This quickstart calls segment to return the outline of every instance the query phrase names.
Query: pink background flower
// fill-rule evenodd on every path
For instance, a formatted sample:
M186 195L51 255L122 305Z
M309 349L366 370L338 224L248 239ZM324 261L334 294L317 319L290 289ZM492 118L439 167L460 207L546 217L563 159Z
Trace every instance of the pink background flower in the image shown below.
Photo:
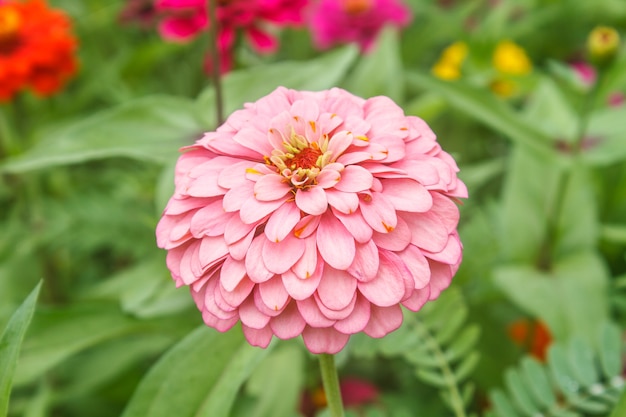
M336 353L344 347L350 335L362 331L373 337L381 337L399 327L402 321L401 305L415 311L449 285L461 261L462 247L456 229L460 213L453 199L467 197L467 190L455 173L459 170L451 156L442 150L430 128L419 117L405 116L401 108L384 96L364 100L338 88L320 92L301 92L282 88L232 114L223 125L185 149L176 166L175 190L157 227L158 246L168 250L167 264L178 286L188 285L207 325L224 332L240 321L247 340L254 345L266 347L274 335L285 340L301 335L312 353Z
M279 26L303 24L302 10L307 4L308 0L231 0L218 2L217 7L218 36L217 47L219 51L222 72L230 70L232 66L232 49L235 43L237 31L242 31L250 44L258 53L272 53L278 48L278 40L264 29L263 25L269 23ZM165 16L160 22L159 31L162 37L167 40L179 42L188 42L208 27L207 0L157 0L156 5L158 11ZM207 62L208 67L213 63Z
M320 0L312 10L310 23L314 42L321 49L327 49L336 44L351 43L358 43L362 49L366 51L370 48L378 33L386 25L401 27L407 25L411 19L410 9L400 1L396 0Z

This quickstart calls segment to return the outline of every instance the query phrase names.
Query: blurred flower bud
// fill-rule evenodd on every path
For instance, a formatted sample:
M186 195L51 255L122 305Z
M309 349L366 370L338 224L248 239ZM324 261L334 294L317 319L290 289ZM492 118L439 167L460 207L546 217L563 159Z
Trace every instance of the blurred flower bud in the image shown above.
M593 62L598 65L603 65L609 63L616 55L620 45L620 38L618 33L614 28L603 26L598 26L591 31L587 40L587 50L592 61Z

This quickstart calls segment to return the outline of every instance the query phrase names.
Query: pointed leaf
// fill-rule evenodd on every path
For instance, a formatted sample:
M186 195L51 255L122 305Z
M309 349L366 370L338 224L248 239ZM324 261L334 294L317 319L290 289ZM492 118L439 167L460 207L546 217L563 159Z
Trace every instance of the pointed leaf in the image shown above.
M150 370L141 382L123 413L122 417L167 417L175 415L179 417L202 417L228 415L240 387L260 361L269 351L255 348L247 344L243 338L241 331L236 330L221 334L202 325L192 332L163 356Z
M35 308L37 299L41 286L41 281L33 290L11 317L0 338L0 416L5 416L8 412L9 399L12 387L13 379L23 340L33 315Z

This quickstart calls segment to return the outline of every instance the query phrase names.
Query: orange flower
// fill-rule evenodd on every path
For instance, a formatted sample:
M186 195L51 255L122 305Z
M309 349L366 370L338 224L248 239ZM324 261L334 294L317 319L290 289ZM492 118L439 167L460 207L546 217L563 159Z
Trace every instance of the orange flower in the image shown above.
M70 20L63 12L49 8L44 0L10 1L0 1L0 101L8 101L22 89L29 88L41 96L48 96L58 91L77 70L77 64L75 53L77 42L71 31Z
M541 321L530 321L525 319L521 319L510 324L508 328L509 336L516 344L526 349L529 353L540 361L545 362L547 350L552 341L552 338L548 328Z

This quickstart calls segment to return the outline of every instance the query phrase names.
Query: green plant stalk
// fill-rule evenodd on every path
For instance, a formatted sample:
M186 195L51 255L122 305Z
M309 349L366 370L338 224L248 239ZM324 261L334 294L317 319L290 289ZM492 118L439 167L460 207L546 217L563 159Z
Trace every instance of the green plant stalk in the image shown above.
M413 323L415 328L424 338L424 342L426 343L437 359L439 367L442 372L450 394L450 401L455 417L467 417L463 400L456 379L442 350L439 344L435 338L430 332L425 325L418 320Z
M216 1L212 0L207 0L209 19L210 46L212 66L211 67L211 78L215 92L216 102L216 112L217 126L221 125L224 121L224 113L223 96L221 74L221 65L218 47L218 23L216 15L217 10Z
M338 376L334 361L334 356L330 354L320 354L319 359L323 385L328 407L331 417L344 417L343 404L339 384Z
M602 71L600 70L595 84L589 94L588 100L584 100L580 113L580 122L578 126L576 141L574 144L571 157L572 163L565 167L560 172L557 180L556 195L554 202L547 216L546 229L546 237L538 255L537 265L540 270L547 271L551 271L553 253L556 242L558 231L558 223L564 207L566 196L566 192L572 177L573 170L580 166L580 155L587 130L592 109L597 100L598 94L604 80Z

